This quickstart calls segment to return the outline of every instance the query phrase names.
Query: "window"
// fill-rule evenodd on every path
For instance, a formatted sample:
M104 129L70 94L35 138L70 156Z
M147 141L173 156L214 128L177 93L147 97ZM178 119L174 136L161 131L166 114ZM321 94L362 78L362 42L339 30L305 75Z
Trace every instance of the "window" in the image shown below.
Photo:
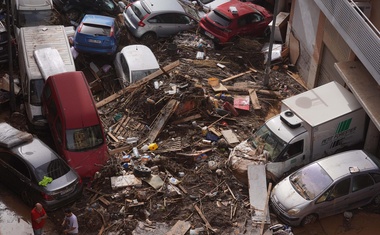
M29 179L31 179L30 173L25 163L17 157L8 153L2 153L1 158L5 163L11 167L18 173L23 175Z
M374 183L374 182L369 174L361 174L363 175L358 175L353 177L352 193L353 192L355 192L365 188L373 185Z
M316 203L320 203L328 200L338 198L347 195L349 192L350 184L351 180L350 177L339 182L328 189L316 202Z
M379 183L380 181L380 174L376 173L372 173L370 174L375 182L375 183Z
M79 129L75 129L69 130L66 131L66 135L67 149L71 151L87 151L85 150L93 149L99 146L104 143L104 140L102 130L100 125L94 125L96 126L87 127Z
M130 79L129 72L129 67L127 62L123 54L119 55L121 56L121 63L122 69L124 74L127 79L128 83Z
M35 79L30 81L30 104L32 105L41 106L41 102L42 94L44 83L44 79Z
M57 119L55 123L55 127L57 134L57 141L61 143L62 143L62 125L61 121L59 117L57 117Z
M298 155L302 153L303 153L304 140L301 140L297 142L289 145L287 150L284 155L284 160L286 160Z

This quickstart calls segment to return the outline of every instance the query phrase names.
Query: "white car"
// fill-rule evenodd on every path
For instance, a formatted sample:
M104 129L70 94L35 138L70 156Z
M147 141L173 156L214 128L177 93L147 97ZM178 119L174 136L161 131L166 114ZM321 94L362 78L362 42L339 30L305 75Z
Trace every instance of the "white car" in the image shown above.
M330 156L314 162L306 166L295 172L281 181L274 187L270 197L271 207L281 220L290 225L294 226L310 224L321 218L340 213L353 209L364 206L372 202L375 204L380 204L380 163L379 159L372 155L361 150L352 150Z
M117 76L120 82L122 87L127 86L145 77L159 69L159 65L157 60L155 56L148 46L142 45L137 44L135 45L131 45L124 47L121 51L117 53L114 61L114 65Z

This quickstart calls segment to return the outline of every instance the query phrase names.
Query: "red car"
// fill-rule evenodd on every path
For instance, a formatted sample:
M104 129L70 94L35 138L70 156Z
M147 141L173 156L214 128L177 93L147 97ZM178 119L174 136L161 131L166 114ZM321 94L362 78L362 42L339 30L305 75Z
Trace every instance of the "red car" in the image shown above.
M262 36L270 32L268 25L272 20L273 16L268 10L258 5L248 2L242 2L235 0L220 5L201 19L199 23L200 25L200 32L208 37L218 44L224 44L230 41L234 41L239 36L247 35L254 36Z

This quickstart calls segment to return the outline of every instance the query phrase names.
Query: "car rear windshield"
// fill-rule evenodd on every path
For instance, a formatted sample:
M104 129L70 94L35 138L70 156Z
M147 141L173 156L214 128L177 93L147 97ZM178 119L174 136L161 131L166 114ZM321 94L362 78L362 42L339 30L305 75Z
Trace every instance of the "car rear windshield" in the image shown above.
M98 36L110 36L111 28L112 27L96 25L92 24L84 24L82 27L80 32L84 34Z
M156 69L152 69L150 70L146 70L132 71L132 82L135 82L147 76L156 71L158 70Z
M312 200L322 193L326 188L330 186L333 181L327 172L317 163L312 164L307 166L296 172L289 177L290 182L295 190L303 197L308 200Z
M132 4L131 7L132 10L139 19L142 20L146 15L150 13L150 12L147 8L147 7L142 4L146 4L139 1L139 2L135 2L135 4Z
M66 133L67 149L70 151L81 151L93 149L101 145L104 141L101 127L100 125L96 125L94 126L77 129L67 130Z
M218 11L217 10L213 10L215 11L211 11L208 15L208 18L213 21L217 24L221 26L227 27L228 26L231 24L231 19L230 19Z
M40 166L36 169L36 177L38 182L42 181L44 177L44 176L52 178L53 180L59 178L64 175L68 173L70 170L69 166L65 163L64 163L62 159L57 158Z

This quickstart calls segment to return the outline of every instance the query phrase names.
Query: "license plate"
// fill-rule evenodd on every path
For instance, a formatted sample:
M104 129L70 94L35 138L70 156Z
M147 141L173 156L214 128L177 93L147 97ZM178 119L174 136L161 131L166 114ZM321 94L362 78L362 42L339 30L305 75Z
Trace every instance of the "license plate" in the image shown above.
M88 42L93 43L101 44L99 43L101 43L101 40L89 39L88 38Z
M205 30L205 35L212 39L214 39L214 36L208 32L206 31Z

